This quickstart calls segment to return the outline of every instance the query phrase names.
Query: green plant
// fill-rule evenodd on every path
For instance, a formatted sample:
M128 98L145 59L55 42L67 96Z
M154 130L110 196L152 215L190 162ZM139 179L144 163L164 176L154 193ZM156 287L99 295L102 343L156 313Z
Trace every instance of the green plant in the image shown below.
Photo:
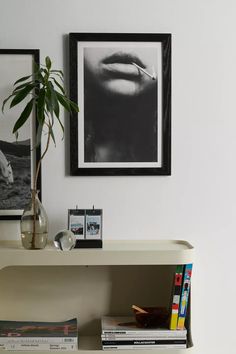
M25 99L30 98L15 124L12 132L17 136L20 129L26 122L29 118L32 111L35 109L38 124L36 136L36 146L41 144L42 131L47 137L45 149L41 155L41 157L37 164L33 185L33 189L37 190L37 182L41 164L48 150L51 139L56 144L53 128L54 128L55 121L58 121L64 134L64 126L60 119L60 105L69 113L79 111L77 104L68 99L64 89L63 71L52 69L52 64L51 59L47 56L45 59L45 65L40 65L34 64L34 68L33 75L26 76L19 79L14 83L14 88L10 96L3 101L2 110L4 112L5 105L11 98L10 107L11 108L17 105Z
M60 119L60 110L61 106L69 113L79 111L79 107L75 103L68 99L64 89L63 72L60 70L53 70L51 60L48 56L45 59L45 65L40 65L34 64L33 75L26 76L19 79L14 83L14 88L10 96L3 101L2 110L4 112L5 105L11 98L10 108L16 106L24 100L28 98L26 105L16 122L12 132L18 136L18 132L24 125L29 118L32 111L34 110L37 118L36 147L41 144L42 133L46 134L46 145L37 164L33 182L32 200L33 214L32 228L31 249L36 249L36 208L37 182L42 161L48 150L51 140L56 144L54 132L54 125L56 121L60 124L64 137L64 126Z

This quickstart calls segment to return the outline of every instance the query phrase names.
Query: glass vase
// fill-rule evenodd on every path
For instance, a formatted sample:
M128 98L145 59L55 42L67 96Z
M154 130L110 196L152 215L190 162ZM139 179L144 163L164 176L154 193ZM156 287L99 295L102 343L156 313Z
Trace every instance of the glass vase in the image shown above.
M38 191L34 190L31 190L31 199L29 205L25 209L21 218L21 225L20 223L21 231L21 236L22 244L25 249L36 250L45 248L47 243L48 233L48 220L46 212L43 206L38 197Z

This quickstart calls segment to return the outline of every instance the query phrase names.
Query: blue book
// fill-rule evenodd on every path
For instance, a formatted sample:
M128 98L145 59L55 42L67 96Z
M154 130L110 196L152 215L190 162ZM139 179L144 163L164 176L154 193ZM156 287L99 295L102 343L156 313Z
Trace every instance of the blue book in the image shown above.
M182 289L181 294L178 319L177 329L183 329L184 327L187 311L188 302L189 298L190 290L191 279L192 271L192 264L186 264L184 268L184 272Z

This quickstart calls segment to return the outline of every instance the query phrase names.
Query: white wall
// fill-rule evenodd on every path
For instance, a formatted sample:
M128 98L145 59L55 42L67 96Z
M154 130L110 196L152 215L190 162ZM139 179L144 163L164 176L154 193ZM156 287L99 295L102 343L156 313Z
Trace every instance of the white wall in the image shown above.
M188 239L196 248L197 253L193 282L194 286L193 335L197 354L219 354L236 352L233 344L236 289L233 258L235 253L236 173L235 163L236 139L235 83L236 71L236 20L236 2L229 0L135 0L43 0L39 1L25 0L0 0L0 48L40 48L42 58L49 54L56 66L64 68L67 58L65 37L70 32L169 32L173 34L172 78L173 82L172 117L172 177L71 177L66 174L69 132L67 123L66 141L61 142L58 128L58 144L56 150L52 147L43 165L43 201L50 219L52 237L60 229L66 227L67 209L77 205L87 208L93 205L104 209L104 239L152 239L159 238ZM1 238L16 238L17 223L0 222Z

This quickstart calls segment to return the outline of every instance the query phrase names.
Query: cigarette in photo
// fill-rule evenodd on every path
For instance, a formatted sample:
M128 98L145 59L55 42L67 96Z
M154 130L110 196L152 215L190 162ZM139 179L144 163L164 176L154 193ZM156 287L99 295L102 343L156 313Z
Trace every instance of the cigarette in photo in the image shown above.
M157 79L156 78L155 72L153 70L153 74L148 73L148 72L137 64L133 62L131 64L138 68L138 69L144 73L148 76L153 80Z

